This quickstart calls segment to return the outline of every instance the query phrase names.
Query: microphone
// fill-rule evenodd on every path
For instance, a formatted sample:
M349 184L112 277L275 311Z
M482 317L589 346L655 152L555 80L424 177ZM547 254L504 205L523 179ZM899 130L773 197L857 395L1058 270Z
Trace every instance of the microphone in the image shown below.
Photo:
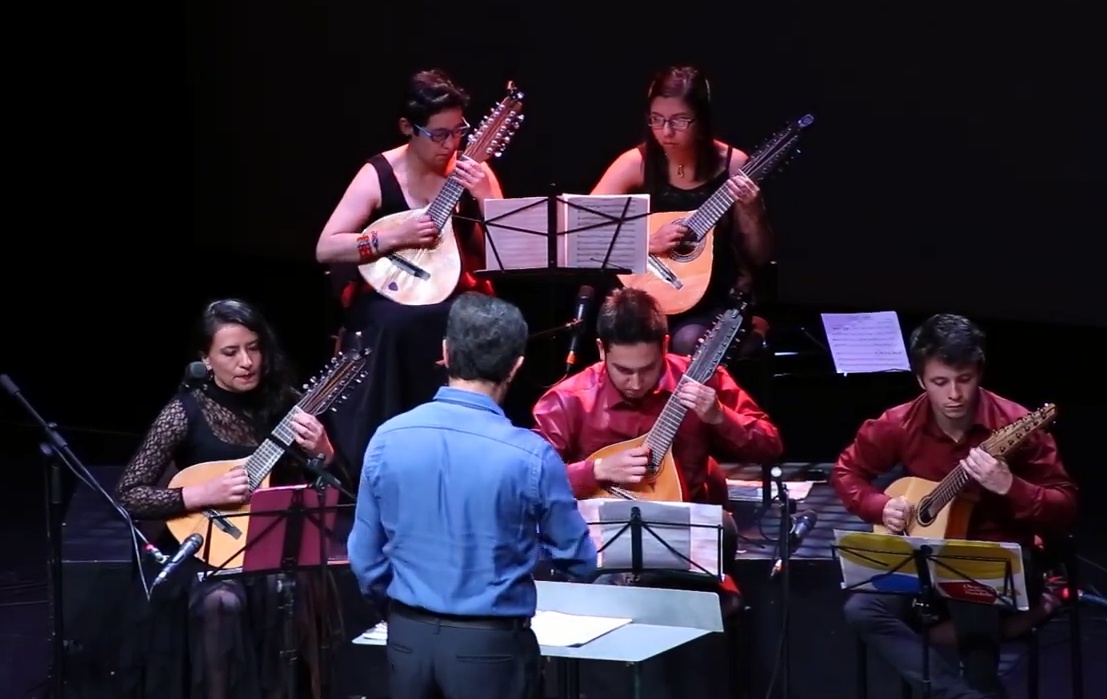
M565 370L567 374L571 371L577 360L576 354L584 334L584 321L593 300L595 292L591 285L583 285L578 289L577 302L573 321L568 325L574 326L566 361Z
M154 580L150 587L151 591L166 580L174 571L178 567L192 556L199 550L203 543L203 537L198 534L192 534L184 541L179 549L169 560L167 564L163 567Z
M797 517L789 534L788 543L789 551L794 552L800 545L804 539L816 525L817 521L817 513L813 510L807 510ZM781 573L784 563L783 558L777 558L772 568L770 576L770 580L774 579Z
M322 458L318 456L304 460L304 468L315 476L323 483L350 497L350 494L334 474L327 470L323 463Z
M194 385L202 382L206 380L208 375L208 370L204 363L200 361L195 361L188 364L182 379L183 383L190 385Z

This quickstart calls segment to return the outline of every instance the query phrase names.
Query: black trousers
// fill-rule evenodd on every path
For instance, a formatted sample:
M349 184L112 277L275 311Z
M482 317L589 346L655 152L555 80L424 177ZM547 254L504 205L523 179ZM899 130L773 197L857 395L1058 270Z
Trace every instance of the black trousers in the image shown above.
M387 652L390 672L389 689L391 699L541 699L541 662L539 645L527 619L467 618L447 617L393 603L389 613Z

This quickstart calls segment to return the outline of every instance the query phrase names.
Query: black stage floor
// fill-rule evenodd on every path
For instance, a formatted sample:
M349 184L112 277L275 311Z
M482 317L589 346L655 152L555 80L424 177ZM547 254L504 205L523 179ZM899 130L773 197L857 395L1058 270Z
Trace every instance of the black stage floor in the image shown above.
M113 623L125 605L142 603L139 599L126 599L121 590L130 589L130 543L125 530L93 492L82 486L74 490L66 522L63 552L68 675L72 678L69 698L114 697L111 678L117 635L126 632ZM843 511L826 483L815 483L797 510L815 510L819 523L797 551L792 580L792 619L790 638L790 696L799 699L856 699L854 640L841 619L837 569L831 547L834 529L863 529L863 524ZM28 506L20 519L8 509L0 538L5 554L0 590L0 698L41 696L47 661L47 609L44 577L45 543L40 508ZM743 674L751 678L754 697L763 697L774 665L779 629L779 585L767 580L777 525L775 512L764 513L759 524L752 520L758 505L752 502L737 505L744 541L736 578L750 604L751 623L742 632L752 653L743 663ZM678 696L664 689L673 663L678 663L685 676L694 671L697 677L692 687L684 686L680 696L726 696L725 665L732 663L721 637L702 639L668 661L646 663L646 698ZM382 681L385 670L380 649L348 646L337 655L335 697L387 697ZM1042 630L1040 664L1044 699L1068 698L1069 618L1059 617ZM1107 669L1094 658L1107 639L1102 611L1082 608L1083 645L1087 659L1085 674L1087 697L1097 696L1090 689L1107 681ZM628 683L623 668L586 663L582 671L582 689L588 697L620 697ZM372 622L371 615L358 599L353 579L345 572L339 579L350 637ZM1013 644L1003 660L1012 697L1026 697L1026 647ZM871 661L870 698L898 697L897 684L888 670ZM827 464L787 464L785 478L817 479ZM96 478L110 486L116 478L118 467L95 467ZM36 472L36 465L9 464L17 482ZM756 470L734 474L736 478L755 480L760 474ZM555 696L556 686L551 682L547 695Z

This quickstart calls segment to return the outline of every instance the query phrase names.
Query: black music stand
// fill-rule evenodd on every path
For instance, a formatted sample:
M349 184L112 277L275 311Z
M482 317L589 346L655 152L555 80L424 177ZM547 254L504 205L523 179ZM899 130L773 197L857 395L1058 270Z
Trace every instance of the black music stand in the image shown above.
M1025 611L1029 606L1020 552L992 542L951 541L862 532L835 531L836 541L833 548L843 571L842 590L862 594L890 594L910 597L922 624L922 698L930 699L932 690L929 665L931 650L928 629L938 618L935 606L939 596L955 601L1006 607L1013 611ZM1001 580L1000 590L963 572L966 562L988 564L1003 572L988 579ZM980 554L944 553L945 548L966 551L979 548ZM1016 583L1015 567L1012 563L1016 556L1020 559L1018 577L1023 581L1021 586ZM954 581L943 585L934 581L936 576Z
M226 578L252 576L277 575L284 638L281 656L286 666L285 682L288 696L298 696L298 639L295 621L296 577L301 570L318 572L323 596L319 608L326 610L326 574L330 563L343 564L344 559L332 560L329 552L334 542L335 524L338 512L355 507L353 503L338 505L338 490L328 488L321 477L312 484L259 489L252 494L250 512L213 513L216 517L209 517L203 553L211 568L203 576ZM224 562L211 562L210 543L212 530L220 525L216 518L227 520L248 518L245 540L242 546ZM329 640L324 629L319 629L322 688L324 697L329 695ZM241 566L234 568L227 567L242 554Z
M725 570L723 546L723 525L719 524L707 524L688 521L690 513L686 508L676 508L670 503L641 500L612 499L597 502L597 521L587 523L591 526L614 529L611 533L603 532L604 543L598 548L600 573L626 573L636 580L640 579L643 573L653 572L700 582L710 580L717 584L723 579ZM691 531L715 530L714 547L718 569L713 572L693 557ZM688 533L687 553L678 549L669 539L680 530ZM674 516L665 519L663 513L669 509ZM647 544L653 549L652 556L646 552ZM625 542L627 550L621 550ZM683 518L679 513L688 513Z
M529 278L569 277L588 281L609 282L613 276L633 273L630 269L612 266L609 259L626 222L648 217L650 213L629 215L631 195L627 195L622 215L617 216L585 206L567 199L557 191L556 185L552 185L550 194L497 217L473 219L458 216L464 220L470 220L480 226L499 269L478 270L475 274L482 277L509 278ZM595 260L599 267L562 267L558 265L558 237L606 226L615 223L615 230L602 260ZM488 229L489 224L523 235L543 236L546 240L546 265L532 268L514 269L504 269L503 260ZM563 205L578 211L585 211L602 219L599 223L560 231L558 208ZM529 229L504 223L504 219L521 212L544 205L546 209L546 225L541 229Z

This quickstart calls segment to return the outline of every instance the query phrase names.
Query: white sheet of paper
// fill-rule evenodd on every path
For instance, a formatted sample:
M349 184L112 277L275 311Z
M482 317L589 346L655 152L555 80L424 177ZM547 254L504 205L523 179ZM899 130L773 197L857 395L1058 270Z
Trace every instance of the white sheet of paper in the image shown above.
M762 497L762 481L727 479L728 495L731 501L760 501ZM808 497L816 481L788 481L785 485L790 500L801 501ZM775 482L770 482L770 497L777 498L777 486Z
M572 647L586 644L616 629L631 623L630 618L614 618L566 614L562 612L538 610L532 621L532 628L539 644L543 646Z
M631 622L630 618L614 618L566 614L553 611L538 610L532 620L532 627L539 645L555 647L571 647L583 645ZM388 628L386 622L381 622L363 633L353 642L364 645L382 645L387 642Z
M548 210L545 196L509 199L484 199L483 211L488 232L485 238L485 270L508 270L542 268L548 266Z
M886 372L891 371L909 371L910 367L898 316L893 310L867 313L825 313L821 315L836 371L841 374Z

